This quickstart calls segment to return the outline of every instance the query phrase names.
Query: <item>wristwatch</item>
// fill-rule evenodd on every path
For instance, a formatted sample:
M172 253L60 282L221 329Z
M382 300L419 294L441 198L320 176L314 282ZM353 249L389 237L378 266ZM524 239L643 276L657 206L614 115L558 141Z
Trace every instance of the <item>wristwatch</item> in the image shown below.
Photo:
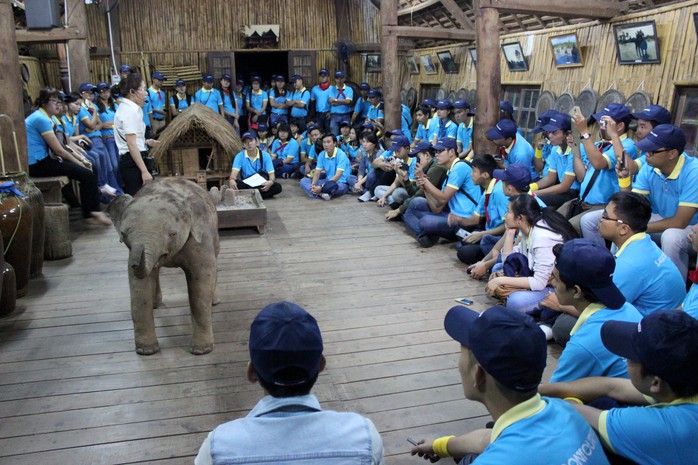
M586 133L584 133L580 135L581 139L585 140L590 139L591 136L590 135L587 131Z

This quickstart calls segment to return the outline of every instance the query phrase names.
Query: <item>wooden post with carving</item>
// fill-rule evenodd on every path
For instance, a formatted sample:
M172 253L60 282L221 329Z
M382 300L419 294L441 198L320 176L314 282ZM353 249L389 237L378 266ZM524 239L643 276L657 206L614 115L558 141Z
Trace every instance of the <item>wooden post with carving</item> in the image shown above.
M485 8L480 5L479 0L475 6L477 41L477 107L473 135L474 151L476 155L487 153L495 154L495 145L486 139L485 132L497 123L499 116L499 106L501 87L500 48L499 13L497 9L489 7Z
M381 58L382 86L384 101L385 128L386 130L401 129L400 73L400 66L398 62L398 34L389 32L391 27L397 26L398 14L398 0L382 0L380 9L382 29L381 36Z

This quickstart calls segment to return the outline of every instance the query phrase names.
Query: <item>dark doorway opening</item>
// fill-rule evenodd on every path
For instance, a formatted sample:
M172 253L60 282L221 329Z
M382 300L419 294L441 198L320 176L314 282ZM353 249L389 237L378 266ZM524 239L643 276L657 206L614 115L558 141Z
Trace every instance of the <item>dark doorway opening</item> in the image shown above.
M288 82L288 52L251 52L237 51L235 54L235 61L236 77L245 80L246 84L250 83L252 76L261 76L264 89L271 84L271 79L273 75L282 74Z

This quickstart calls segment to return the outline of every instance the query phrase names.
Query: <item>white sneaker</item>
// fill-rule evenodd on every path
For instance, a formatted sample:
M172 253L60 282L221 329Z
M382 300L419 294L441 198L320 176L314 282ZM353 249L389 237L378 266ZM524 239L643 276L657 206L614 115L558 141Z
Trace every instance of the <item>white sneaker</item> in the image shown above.
M374 202L378 200L378 197L376 196L372 196L370 199L370 201Z
M370 200L371 196L370 192L368 191L364 192L360 197L359 196L357 200L360 202L366 202Z
M546 341L551 341L553 338L553 332L551 327L547 325L541 324L539 324L540 329L543 331L546 337Z
M320 196L323 200L328 201L332 198L331 197L330 194L326 193L321 193Z
M100 187L100 192L107 196L113 197L117 195L117 190L113 187L108 184L103 185L105 186Z

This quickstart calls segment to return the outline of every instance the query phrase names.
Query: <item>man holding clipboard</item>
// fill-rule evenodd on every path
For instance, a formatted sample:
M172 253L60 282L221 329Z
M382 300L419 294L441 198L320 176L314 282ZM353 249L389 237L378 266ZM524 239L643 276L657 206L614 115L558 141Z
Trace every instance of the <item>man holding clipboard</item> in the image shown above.
M257 144L257 138L252 133L248 132L243 134L242 139L244 150L238 153L234 159L231 174L228 180L229 184L232 189L258 189L263 199L267 199L279 194L282 190L282 186L275 181L275 175L271 155L258 149Z

